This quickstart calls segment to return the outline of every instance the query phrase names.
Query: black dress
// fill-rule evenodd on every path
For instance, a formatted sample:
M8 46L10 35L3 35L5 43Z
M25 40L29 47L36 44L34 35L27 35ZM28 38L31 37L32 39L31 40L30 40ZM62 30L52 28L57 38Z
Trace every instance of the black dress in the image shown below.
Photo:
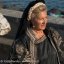
M20 40L20 43L24 43L26 48L27 48L28 52L30 53L28 55L31 55L30 59L32 57L36 62L35 63L29 63L29 62L26 63L26 62L25 63L21 63L21 64L60 64L58 63L57 53L56 51L50 42L47 36L44 36L39 39L38 40L35 38L33 31L31 29L27 31L25 37L24 37ZM27 40L25 38L27 38ZM26 36L28 36L26 37ZM30 43L32 43L30 44ZM33 53L35 53L33 54ZM22 58L22 56L21 57ZM22 47L21 48L22 48ZM32 55L31 54L32 54ZM26 57L26 56L25 56Z
M31 29L29 31L32 35L34 37L34 44L36 48L35 50L34 53L36 53L36 57L38 61L38 63L35 64L58 64L58 58L57 58L57 54L56 51L46 36L42 37L41 38L37 40L34 35L33 31ZM37 51L36 50L37 50ZM36 52L35 51L36 51ZM34 56L35 57L35 56Z
M55 50L47 38L46 39L38 44L37 45L37 54L39 61L39 63L37 64L58 64L57 55L57 54Z

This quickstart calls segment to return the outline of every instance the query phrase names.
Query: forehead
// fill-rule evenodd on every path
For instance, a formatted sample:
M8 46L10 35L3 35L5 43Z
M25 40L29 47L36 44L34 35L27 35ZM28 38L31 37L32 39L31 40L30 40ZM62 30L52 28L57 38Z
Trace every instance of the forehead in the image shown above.
M43 18L47 17L47 11L42 11L41 13L40 11L38 18Z

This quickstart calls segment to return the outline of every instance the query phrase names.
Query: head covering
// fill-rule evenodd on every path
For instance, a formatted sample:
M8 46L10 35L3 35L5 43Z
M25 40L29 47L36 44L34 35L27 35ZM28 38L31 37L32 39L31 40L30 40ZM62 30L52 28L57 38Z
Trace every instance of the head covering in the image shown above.
M25 33L28 26L29 26L29 22L26 21L28 21L27 16L28 18L28 13L31 7L35 5L35 4L39 2L43 2L45 5L45 1L43 0L44 1L38 0L36 1L31 1L28 5L23 12L23 14L20 20L20 24L18 28L17 35L16 33L16 38L14 39L16 39Z
M31 19L31 15L34 9L35 9L40 6L41 6L41 5L46 7L46 6L43 2L39 2L37 3L29 9L27 20L29 21Z
M21 19L23 20L21 21L27 20L28 15L30 8L34 6L36 4L40 2L44 4L45 4L45 1L44 0L42 1L39 0L35 1L31 1L25 9L24 11Z
M11 29L10 25L6 18L0 13L0 35L4 35L8 33Z

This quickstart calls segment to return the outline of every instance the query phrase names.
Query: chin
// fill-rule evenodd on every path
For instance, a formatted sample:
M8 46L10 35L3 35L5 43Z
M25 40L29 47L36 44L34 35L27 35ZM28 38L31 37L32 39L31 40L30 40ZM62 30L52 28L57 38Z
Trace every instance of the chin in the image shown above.
M45 28L40 29L43 30L45 30Z
M47 25L42 25L44 26L40 26L41 31L42 30L45 30L46 26Z
M41 30L45 30L46 27L42 27Z
M42 26L38 28L36 29L38 30L45 30L46 26Z
M46 26L45 28L41 28L38 30L45 30Z

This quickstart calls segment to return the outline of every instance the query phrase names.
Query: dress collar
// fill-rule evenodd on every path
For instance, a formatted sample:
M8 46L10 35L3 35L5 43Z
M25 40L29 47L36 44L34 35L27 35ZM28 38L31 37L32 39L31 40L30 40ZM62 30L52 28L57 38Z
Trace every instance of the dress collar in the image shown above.
M26 32L28 36L29 36L32 41L35 41L35 45L36 44L43 42L46 38L46 36L45 35L40 38L41 39L36 39L36 38L31 28L27 28L27 31Z

